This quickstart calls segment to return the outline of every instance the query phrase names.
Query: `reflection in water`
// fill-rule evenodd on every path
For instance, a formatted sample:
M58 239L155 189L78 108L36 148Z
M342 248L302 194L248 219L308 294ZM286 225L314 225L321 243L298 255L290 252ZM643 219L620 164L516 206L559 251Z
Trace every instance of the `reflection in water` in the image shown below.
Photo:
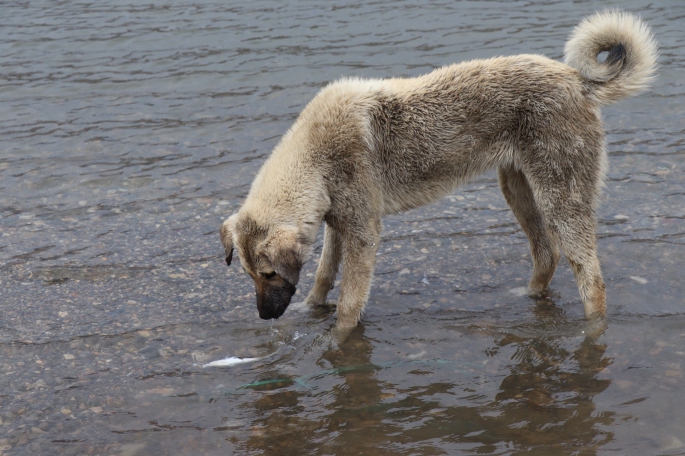
M376 375L379 366L372 364L371 359L373 348L372 341L364 337L364 325L359 325L341 345L323 352L316 364L329 367L320 378L312 377L311 383L323 381L325 385L318 385L309 392L292 390L266 395L253 405L264 418L255 421L262 429L247 440L246 445L249 449L260 449L269 454L286 454L289 449L309 450L352 451L358 445L362 448L373 448L385 438L388 430L378 426L383 410L379 408L382 398L382 386ZM306 404L312 399L317 402L324 402L327 413L308 415ZM330 385L330 379L323 377L331 372L343 382L332 384L330 389L323 387ZM378 435L381 439L374 439L372 435Z
M508 333L496 338L495 343L497 347L514 346L515 350L512 360L517 362L510 368L510 373L501 383L493 405L501 414L483 426L500 441L510 441L523 448L533 448L537 445L545 445L546 451L574 448L584 448L588 452L611 440L612 436L597 429L597 424L611 424L611 414L595 414L594 397L608 388L612 381L598 378L597 374L610 365L613 361L605 356L606 344L597 341L604 332L588 329L588 334L579 342L573 340L569 348L569 339L565 337L541 335L527 338ZM569 323L558 308L543 302L538 305L538 325L555 325L559 327ZM559 438L560 431L566 436L563 440Z
M327 367L320 376L310 376L305 387L281 384L249 405L260 418L254 421L251 436L244 442L233 441L246 451L263 451L267 454L286 454L292 449L316 451L323 454L381 454L419 451L423 454L441 453L447 449L488 454L514 450L534 453L536 448L565 453L582 449L586 454L595 454L597 448L612 440L612 433L601 430L601 425L611 425L614 413L597 413L593 398L608 388L612 381L598 378L598 374L613 362L605 354L606 344L599 341L603 330L577 338L544 330L551 323L558 328L572 324L563 319L563 313L553 306L540 306L533 336L521 335L515 331L493 332L494 347L486 351L488 356L496 359L513 352L509 360L500 360L507 365L508 373L496 386L482 369L465 369L469 363L446 360L412 361L378 364L372 362L375 341L365 335L363 326L356 329L344 343L323 352L316 364ZM445 381L441 372L453 372L451 381Z
M612 435L598 430L596 424L611 424L612 414L594 414L595 408L592 397L607 389L611 381L596 378L596 374L611 363L610 359L603 356L607 346L597 342L595 336L588 336L570 353L557 337L538 337L530 339L521 339L508 334L496 342L500 346L513 344L517 347L514 358L518 363L502 382L494 405L502 414L483 424L498 441L509 441L520 447L533 448L537 445L545 445L546 452L554 449L583 448L588 452L611 440ZM560 431L565 435L564 439L559 438Z

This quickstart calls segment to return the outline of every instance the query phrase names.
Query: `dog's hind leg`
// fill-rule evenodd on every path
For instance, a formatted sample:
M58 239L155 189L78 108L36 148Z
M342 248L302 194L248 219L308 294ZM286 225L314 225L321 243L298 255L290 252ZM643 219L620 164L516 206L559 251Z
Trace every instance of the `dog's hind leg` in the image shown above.
M533 190L538 208L543 216L549 231L556 232L565 255L572 267L583 303L586 317L606 315L606 291L597 254L596 232L597 224L594 208L598 185L594 180L600 178L600 174L594 170L586 170L565 178L559 175L555 177L547 173L537 175L534 182L530 173L526 174Z
M547 230L542 216L536 205L532 191L524 174L509 164L508 166L498 168L500 186L506 200L529 240L534 267L533 274L529 286L532 297L538 297L547 287L552 278L560 258L558 239L553 232Z
M360 318L369 294L375 263L375 256L379 246L380 240L381 224L380 219L374 219L369 221L366 227L361 230L347 230L342 235L342 261L343 267L340 288L340 295L337 307L337 328L350 328L356 326Z
M555 224L558 230L563 251L573 270L579 290L580 295L584 305L586 317L590 317L594 315L604 316L606 312L606 291L596 250L596 223L594 213L588 210L582 211L577 207L568 212L572 214L569 220L556 219Z
M326 224L324 235L324 244L319 264L316 273L314 286L305 299L305 303L312 305L321 305L325 304L328 293L332 289L339 266L341 255L341 239L339 234L335 229Z

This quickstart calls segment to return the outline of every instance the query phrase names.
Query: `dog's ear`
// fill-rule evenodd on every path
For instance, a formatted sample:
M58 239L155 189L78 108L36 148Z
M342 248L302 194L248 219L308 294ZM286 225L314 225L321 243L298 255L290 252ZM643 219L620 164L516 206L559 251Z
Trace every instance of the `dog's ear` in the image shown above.
M275 228L270 232L266 242L266 247L265 252L274 270L280 277L293 286L297 285L301 268L303 264L302 257L303 251L303 247L300 241L297 229L289 226Z
M233 214L222 224L220 232L221 238L222 243L224 247L226 256L226 263L230 266L232 260L233 252L233 230L236 214Z

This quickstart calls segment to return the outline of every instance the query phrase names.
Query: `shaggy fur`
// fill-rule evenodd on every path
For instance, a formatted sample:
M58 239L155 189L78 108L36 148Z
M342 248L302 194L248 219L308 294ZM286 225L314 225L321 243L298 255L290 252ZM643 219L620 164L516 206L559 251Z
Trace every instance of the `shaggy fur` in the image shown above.
M305 300L311 305L324 304L341 262L342 270L337 326L341 328L356 326L367 300L380 238L382 217L429 203L448 194L470 178L496 167L504 196L529 239L535 269L529 286L533 295L547 288L560 258L560 245L573 269L587 316L606 314L605 288L596 252L596 205L606 166L606 155L599 107L636 93L651 81L658 50L647 26L632 14L614 11L598 13L585 19L574 29L566 46L566 64L537 55L523 55L471 61L444 67L418 78L376 80L344 79L327 86L309 103L260 170L241 209L224 223L220 233L229 264L235 246L243 267L256 283L258 308L261 318L277 318L283 313L295 291L302 265L309 259L320 222L326 222L324 245L313 288ZM609 50L608 58L600 64L596 55Z

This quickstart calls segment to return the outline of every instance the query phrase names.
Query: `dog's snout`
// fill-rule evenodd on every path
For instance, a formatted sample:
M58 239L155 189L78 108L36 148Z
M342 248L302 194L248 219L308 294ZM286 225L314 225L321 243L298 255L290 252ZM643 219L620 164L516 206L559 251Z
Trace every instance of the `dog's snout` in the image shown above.
M292 297L296 291L297 288L285 282L280 286L270 286L258 287L256 295L257 301L257 305L260 318L265 319L276 319L283 315L290 302Z
M277 319L282 316L285 311L286 307L280 307L273 309L259 309L259 314L260 318L266 320L273 319Z

